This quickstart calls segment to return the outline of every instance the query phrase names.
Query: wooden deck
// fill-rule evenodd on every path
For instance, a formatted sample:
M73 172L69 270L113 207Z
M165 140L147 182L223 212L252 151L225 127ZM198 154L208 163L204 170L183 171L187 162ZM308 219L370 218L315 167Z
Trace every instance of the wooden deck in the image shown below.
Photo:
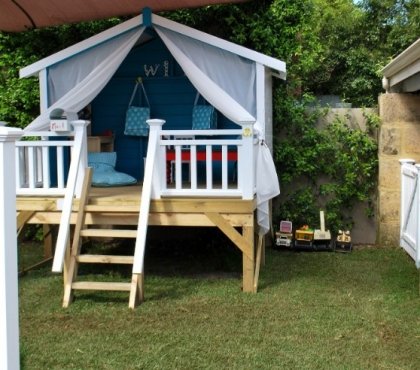
M151 201L149 219L149 225L158 226L187 226L191 227L208 226L218 227L243 253L243 292L256 292L256 285L254 280L256 273L254 231L254 213L256 206L256 200L244 200L237 198L164 198ZM128 186L130 187L91 188L89 202L86 208L86 225L137 225L140 206L141 186ZM32 224L54 225L60 223L61 209L61 197L45 197L35 196L27 197L17 196L16 212L27 211L34 211L33 215L26 222ZM71 223L75 224L78 208L78 200L75 200L71 217Z

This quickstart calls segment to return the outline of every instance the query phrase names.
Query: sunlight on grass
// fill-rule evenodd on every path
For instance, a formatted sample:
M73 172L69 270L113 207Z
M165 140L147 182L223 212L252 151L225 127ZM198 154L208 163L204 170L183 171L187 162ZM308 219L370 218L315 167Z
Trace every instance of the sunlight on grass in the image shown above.
M259 294L241 293L241 256L232 248L187 248L183 251L172 246L170 251L159 248L146 257L145 302L134 311L128 309L127 293L91 292L78 293L75 302L67 309L61 309L62 281L60 276L52 275L47 268L29 273L20 279L20 308L22 369L369 369L413 369L418 367L420 334L419 276L411 260L400 249L357 249L350 254L328 253L301 253L267 250L266 266L261 269ZM118 270L102 278L120 280L130 275Z

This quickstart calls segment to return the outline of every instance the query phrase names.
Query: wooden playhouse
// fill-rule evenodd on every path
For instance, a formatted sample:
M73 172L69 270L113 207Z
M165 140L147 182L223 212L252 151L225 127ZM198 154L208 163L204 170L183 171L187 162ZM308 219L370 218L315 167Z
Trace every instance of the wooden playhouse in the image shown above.
M281 61L155 15L146 9L143 14L22 69L21 77L38 76L41 100L41 114L24 130L24 136L36 136L35 140L16 141L16 180L18 228L27 223L49 225L59 225L53 263L53 272L64 272L65 284L64 306L69 305L74 289L126 290L130 292L129 306L134 307L143 297L143 276L145 241L148 225L169 226L217 226L243 253L243 291L256 292L262 239L255 234L263 235L269 228L268 201L279 193L278 181L270 150L272 139L272 75L285 80L285 64ZM132 281L122 284L77 281L78 263L116 263L133 264ZM113 170L136 178L137 184L129 186L90 187L92 172L88 166L92 152L113 153ZM132 238L136 240L134 256L80 255L81 237L103 237ZM135 84L140 78L146 93L135 94L136 105L146 106L145 95L150 109L149 130L147 136L125 135L126 112ZM192 115L194 104L215 107L217 122L215 126L193 128ZM63 113L61 117L52 116L58 111ZM71 236L71 225L76 225Z

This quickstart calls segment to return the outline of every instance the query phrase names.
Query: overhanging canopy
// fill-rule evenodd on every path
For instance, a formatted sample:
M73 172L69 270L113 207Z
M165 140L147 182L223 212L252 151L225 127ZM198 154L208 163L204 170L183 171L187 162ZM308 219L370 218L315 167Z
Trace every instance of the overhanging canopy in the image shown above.
M236 3L248 1L249 0L116 0L73 0L69 1L59 0L0 0L0 31L15 32L36 28L94 20L104 19L117 16L138 15L143 8L148 7L154 12L166 11L184 8L188 8L227 3Z

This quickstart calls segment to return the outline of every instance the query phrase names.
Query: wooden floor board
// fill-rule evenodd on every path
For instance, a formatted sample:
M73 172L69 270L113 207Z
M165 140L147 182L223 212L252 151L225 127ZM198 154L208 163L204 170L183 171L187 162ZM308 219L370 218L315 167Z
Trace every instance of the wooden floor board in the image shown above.
M195 198L178 197L174 198L165 198L151 201L150 212L150 225L159 225L200 226L213 226L204 215L205 212L216 212L222 214L235 226L240 226L248 223L249 215L252 215L256 207L255 200L242 200L234 198ZM91 188L90 201L87 209L86 224L126 224L133 225L137 224L140 205L141 186L129 186L125 187ZM59 224L61 214L59 197L28 197L18 196L16 204L17 211L34 211L33 216L26 222L34 224ZM78 209L78 199L74 201L71 223L74 223Z

